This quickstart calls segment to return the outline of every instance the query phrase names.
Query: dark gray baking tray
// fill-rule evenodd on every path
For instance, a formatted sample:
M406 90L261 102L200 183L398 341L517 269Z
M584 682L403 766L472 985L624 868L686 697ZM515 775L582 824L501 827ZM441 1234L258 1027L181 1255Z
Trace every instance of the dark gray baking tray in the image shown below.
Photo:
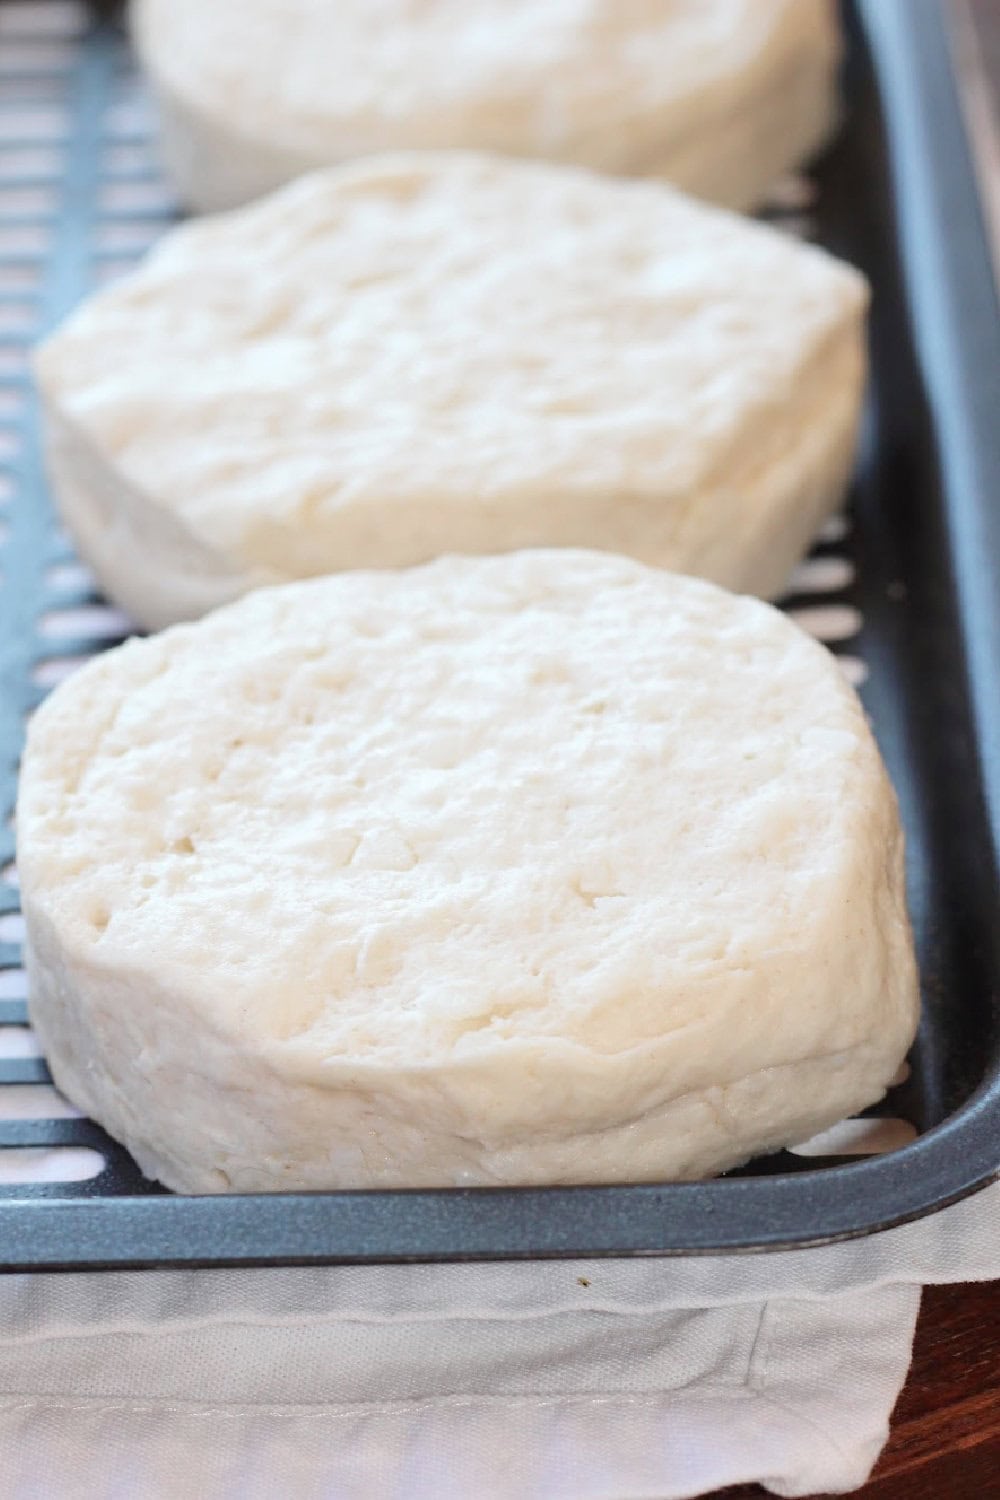
M695 1253L784 1247L859 1235L926 1213L986 1183L1000 1164L1000 579L1000 314L937 0L867 0L849 13L848 114L838 143L814 173L813 229L823 243L862 266L874 283L872 395L846 539L829 538L816 553L837 565L815 568L787 605L815 624L822 603L828 638L863 682L862 694L899 793L909 841L910 892L924 985L924 1018L909 1077L875 1112L916 1125L918 1139L886 1156L821 1165L783 1152L717 1182L676 1185L181 1198L144 1181L125 1152L88 1121L27 1110L0 1123L0 1149L91 1148L104 1164L89 1181L10 1184L0 1189L0 1268L19 1269ZM55 24L23 24L24 3L0 11L0 328L0 569L0 817L10 813L24 717L66 663L115 638L120 626L92 595L52 522L38 457L33 402L23 371L23 345L71 306L98 274L129 258L169 215L152 168L124 40L107 22L67 39ZM11 832L0 833L0 1019L6 1037L25 1037ZM9 1056L0 1062L0 1094L24 1100L49 1078L40 1058Z

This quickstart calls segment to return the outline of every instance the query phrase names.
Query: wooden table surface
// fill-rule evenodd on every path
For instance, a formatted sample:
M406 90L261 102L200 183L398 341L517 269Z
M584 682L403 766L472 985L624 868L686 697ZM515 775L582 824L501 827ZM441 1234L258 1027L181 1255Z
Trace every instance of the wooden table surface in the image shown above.
M889 1442L868 1484L855 1493L859 1500L1000 1500L1000 1284L930 1287L924 1292L911 1371L893 1416ZM1000 275L1000 0L944 0L951 24L967 122L972 139L987 223L993 233L995 257ZM755 1484L720 1491L716 1500L768 1500L768 1492Z

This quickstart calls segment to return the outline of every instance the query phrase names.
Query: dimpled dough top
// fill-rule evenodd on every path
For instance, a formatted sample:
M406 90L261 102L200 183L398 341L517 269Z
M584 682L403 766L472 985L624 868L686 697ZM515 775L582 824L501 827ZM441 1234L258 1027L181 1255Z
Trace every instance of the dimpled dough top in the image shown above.
M133 35L159 101L165 158L184 201L198 208L230 207L317 167L386 149L468 147L569 161L618 173L662 176L701 196L744 208L822 141L834 120L838 33L832 0L209 0L140 0L133 8Z
M212 616L97 657L55 692L32 720L18 807L18 858L28 939L32 1015L59 1086L132 1149L143 1168L172 1187L190 1190L642 1179L704 1175L828 1125L881 1095L913 1038L917 999L895 800L858 703L829 655L771 607L608 555L566 551L441 561L408 572L346 575L260 592Z
M175 230L139 271L91 299L41 349L36 366L47 411L53 476L65 521L106 591L149 628L194 616L252 587L347 568L407 566L446 552L492 553L527 546L598 546L763 595L779 590L823 516L839 501L851 460L864 371L863 278L820 251L655 185L607 180L580 171L460 154L403 156L316 175L249 209Z

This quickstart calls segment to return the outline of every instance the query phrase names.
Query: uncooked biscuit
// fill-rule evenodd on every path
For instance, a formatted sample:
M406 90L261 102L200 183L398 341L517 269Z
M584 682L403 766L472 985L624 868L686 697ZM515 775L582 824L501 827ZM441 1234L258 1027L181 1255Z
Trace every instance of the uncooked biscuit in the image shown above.
M859 704L829 654L770 606L609 555L566 551L445 559L412 571L345 575L259 592L203 620L101 655L59 688L32 719L18 802L18 850L33 1020L59 1088L127 1145L146 1172L181 1191L649 1180L698 1177L810 1135L881 1096L915 1031L917 992L896 802Z
M235 206L310 171L351 157L404 147L481 149L564 161L616 173L662 177L699 196L742 208L755 204L780 175L812 153L827 137L835 118L839 39L832 0L418 0L139 0L132 13L135 39L159 105L165 161L185 203L200 210Z
M414 153L315 175L250 208L174 231L136 273L92 298L41 348L36 365L46 412L50 474L65 522L107 593L148 628L195 616L253 587L340 569L411 565L446 552L491 553L528 546L595 546L762 595L776 594L822 520L840 502L851 464L864 372L864 279L823 252L657 185L624 182L570 169L471 155Z

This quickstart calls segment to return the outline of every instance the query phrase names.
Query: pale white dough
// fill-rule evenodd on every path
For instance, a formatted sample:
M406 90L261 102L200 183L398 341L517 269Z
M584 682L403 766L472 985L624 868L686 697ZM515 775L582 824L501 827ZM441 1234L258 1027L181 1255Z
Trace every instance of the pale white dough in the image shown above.
M822 519L841 500L852 457L864 370L865 283L857 273L818 250L657 185L601 178L582 171L459 153L412 154L319 173L252 207L175 230L137 273L92 298L41 348L36 365L46 412L50 476L66 523L108 594L151 629L198 614L257 585L349 568L404 566L447 552L491 553L527 546L594 546L768 596L778 592Z
M141 0L133 6L133 35L159 105L164 158L183 201L199 210L233 207L319 166L399 147L480 149L565 161L616 173L664 178L697 195L742 208L755 204L778 177L819 148L835 122L839 38L832 0L336 0Z
M828 653L770 606L610 555L568 550L440 560L417 570L340 575L258 592L210 617L99 656L57 690L32 719L16 818L32 1017L60 1089L127 1144L147 1173L185 1191L691 1178L821 1130L881 1096L913 1038L918 1002L896 802L857 699Z

